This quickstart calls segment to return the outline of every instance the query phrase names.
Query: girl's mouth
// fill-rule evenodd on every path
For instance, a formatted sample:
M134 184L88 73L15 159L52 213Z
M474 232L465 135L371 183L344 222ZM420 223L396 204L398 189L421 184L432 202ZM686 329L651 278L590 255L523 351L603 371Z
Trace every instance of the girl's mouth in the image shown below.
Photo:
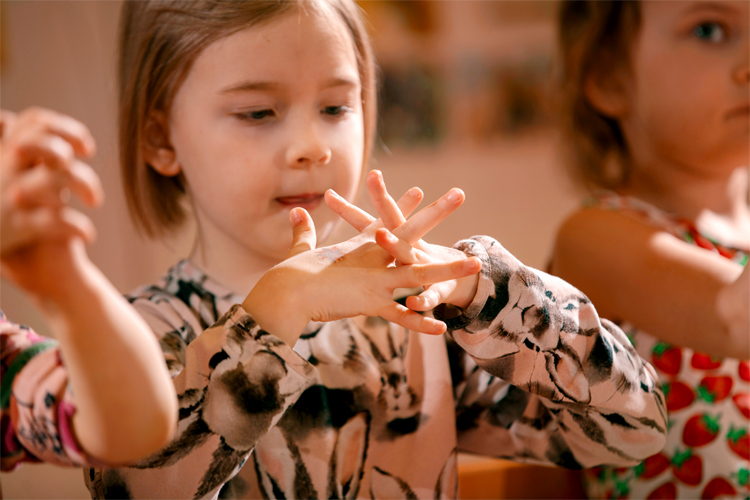
M290 209L297 207L303 208L309 211L319 206L323 200L323 193L306 193L301 195L280 197L274 199L286 209Z

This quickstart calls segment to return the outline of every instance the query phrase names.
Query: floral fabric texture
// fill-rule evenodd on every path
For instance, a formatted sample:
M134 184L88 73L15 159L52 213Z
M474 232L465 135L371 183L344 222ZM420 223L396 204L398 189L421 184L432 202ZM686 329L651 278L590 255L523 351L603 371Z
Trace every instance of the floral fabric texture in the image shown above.
M637 352L655 367L663 385L669 417L669 434L664 449L633 468L597 468L586 472L587 490L591 498L750 498L750 361L727 358L717 359L682 346L670 345L626 322L619 325L631 339ZM621 212L645 221L685 241L744 265L748 259L748 251L724 246L699 232L690 221L673 217L640 200L609 195L599 198L596 206Z
M86 481L94 498L214 498L221 497L270 498L455 498L457 494L456 452L460 450L529 462L579 468L603 464L634 465L662 448L666 431L666 404L654 369L637 355L620 328L601 318L583 293L557 278L524 266L492 238L476 237L457 245L483 262L477 296L466 310L436 311L450 325L446 337L416 334L376 317L310 324L293 347L261 329L237 303L243 299L224 289L186 260L176 264L158 284L141 288L129 297L159 338L180 399L178 432L171 444L149 458L127 468L90 468Z
M0 311L0 429L2 433L0 452L2 471L10 471L23 462L49 462L57 465L76 466L101 463L88 456L82 451L75 438L72 423L75 407L68 385L67 371L62 361L56 342L38 335L29 328L10 322Z

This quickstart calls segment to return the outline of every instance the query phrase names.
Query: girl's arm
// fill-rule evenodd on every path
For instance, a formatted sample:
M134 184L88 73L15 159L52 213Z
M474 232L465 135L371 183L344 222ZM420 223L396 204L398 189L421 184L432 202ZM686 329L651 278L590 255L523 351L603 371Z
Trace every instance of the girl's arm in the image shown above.
M0 214L3 230L0 246L0 262L3 275L25 290L44 312L60 344L59 355L65 364L47 356L32 360L33 349L17 359L30 363L7 368L11 376L2 383L20 445L41 458L72 464L93 461L116 463L132 461L155 451L166 443L174 430L176 402L170 379L161 359L161 353L147 326L87 257L82 237L90 241L94 234L92 222L82 213L68 206L68 195L73 192L88 206L97 206L102 200L101 186L93 169L77 159L94 153L94 141L86 127L70 117L39 108L31 108L17 115L5 112L0 113L0 175L1 181ZM68 444L77 440L84 456L68 460L63 456ZM61 403L68 381L72 387L77 401Z
M750 357L750 341L747 334L749 308L747 303L722 315L717 307L717 299L722 291L737 281L742 271L742 266L718 255L688 244L661 230L623 214L597 209L586 209L575 214L564 223L558 235L553 258L552 272L583 290L594 302L602 315L617 320L623 319L669 343L686 346L711 355L744 359ZM731 289L724 293L731 299ZM734 286L741 292L742 283Z
M661 449L666 441L667 417L664 398L654 369L639 357L625 335L616 325L599 317L592 303L581 292L562 280L523 265L493 239L479 236L459 243L456 247L482 260L483 266L474 300L462 310L438 310L436 316L445 320L452 338L471 358L463 363L464 384L457 389L461 447L476 452L525 460L552 463L573 468L590 467L603 464L634 465Z

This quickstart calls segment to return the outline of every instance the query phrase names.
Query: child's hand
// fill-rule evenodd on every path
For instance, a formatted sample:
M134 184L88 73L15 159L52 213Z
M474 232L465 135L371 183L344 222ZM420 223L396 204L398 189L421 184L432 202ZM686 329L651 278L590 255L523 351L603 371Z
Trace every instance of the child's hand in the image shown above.
M91 167L75 158L92 156L95 148L94 140L86 127L70 117L39 108L29 108L18 115L5 111L0 112L0 223L2 230L0 241L0 270L4 276L35 295L48 295L62 274L71 271L70 267L62 264L70 262L70 239L81 238L89 243L94 237L94 226L87 216L67 205L71 194L75 194L87 206L97 206L101 204L103 193L98 177Z
M380 216L378 220L333 193L327 194L326 201L331 208L356 229L363 232L374 231L377 243L397 260L399 265L412 264L444 263L464 260L468 257L461 251L437 245L429 244L420 239L426 232L434 227L451 212L464 202L464 194L460 190L454 189L407 221L404 216L408 214L404 207L409 208L408 213L415 208L404 202L406 196L396 203L388 193L381 173L373 170L367 177L367 186L372 202ZM463 308L470 304L476 293L478 274L473 274L465 277L429 284L421 294L407 298L407 306L414 311L427 311L442 303L447 303ZM435 212L430 221L430 225L426 226L422 219L431 212ZM419 234L415 232L414 227L430 227L425 231ZM444 211L446 206L452 206L450 212Z
M445 330L444 323L418 314L393 301L393 293L396 288L407 288L454 279L477 273L482 266L477 259L388 267L394 258L375 243L371 235L363 233L341 244L315 249L315 229L311 218L305 210L298 208L290 212L294 233L292 248L287 259L265 274L242 305L264 329L293 345L308 321L328 321L361 315L378 316L412 330L432 334L442 334ZM421 222L412 226L416 234L423 232L433 221L429 213L420 217Z

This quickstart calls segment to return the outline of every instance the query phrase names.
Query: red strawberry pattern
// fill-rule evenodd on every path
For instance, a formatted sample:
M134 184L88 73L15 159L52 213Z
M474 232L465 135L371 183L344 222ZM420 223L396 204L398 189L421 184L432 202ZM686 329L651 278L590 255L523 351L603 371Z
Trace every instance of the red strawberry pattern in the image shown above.
M750 437L746 428L735 429L733 425L727 435L727 443L730 450L745 460L750 460Z
M750 419L750 392L742 392L736 394L731 398L736 407L739 411L746 419Z
M702 379L698 388L699 397L705 401L711 403L715 403L724 399L729 396L733 385L733 379L729 376L707 376Z
M734 497L737 492L733 485L727 480L721 477L713 477L706 485L701 495L701 500L712 500L722 496L727 497Z
M658 343L653 349L651 359L654 366L663 373L669 375L677 375L680 371L682 363L682 350L678 347L674 347L665 343Z
M677 498L677 487L673 482L669 482L662 485L654 490L647 496L647 500L671 500Z
M628 334L639 355L652 363L661 379L669 415L669 435L664 449L627 471L600 466L598 475L586 475L589 498L616 498L621 497L658 499L663 498L750 499L750 359L716 358L679 345L668 343L624 321L619 324ZM638 200L611 195L599 199L600 207L626 212L636 216L684 241L743 265L748 262L748 252L725 247L699 233L691 222L673 217ZM706 335L715 336L717 332L706 331Z
M685 383L678 381L673 381L673 382L663 384L663 389L666 399L667 410L671 412L680 410L691 405L695 398L694 391Z
M722 359L716 359L706 354L698 353L694 353L691 359L691 366L696 369L701 370L712 370L720 367L722 363Z
M650 479L659 475L668 469L671 463L670 458L662 452L657 454L653 455L637 466L636 466L635 471L636 477L642 480Z
M672 460L674 476L682 482L690 486L696 486L701 483L703 475L703 461L698 455L694 455L690 449L683 452L677 452Z
M693 447L699 447L707 444L714 440L718 436L720 429L719 420L717 416L713 416L707 413L692 416L686 423L683 432L683 442L687 445Z

